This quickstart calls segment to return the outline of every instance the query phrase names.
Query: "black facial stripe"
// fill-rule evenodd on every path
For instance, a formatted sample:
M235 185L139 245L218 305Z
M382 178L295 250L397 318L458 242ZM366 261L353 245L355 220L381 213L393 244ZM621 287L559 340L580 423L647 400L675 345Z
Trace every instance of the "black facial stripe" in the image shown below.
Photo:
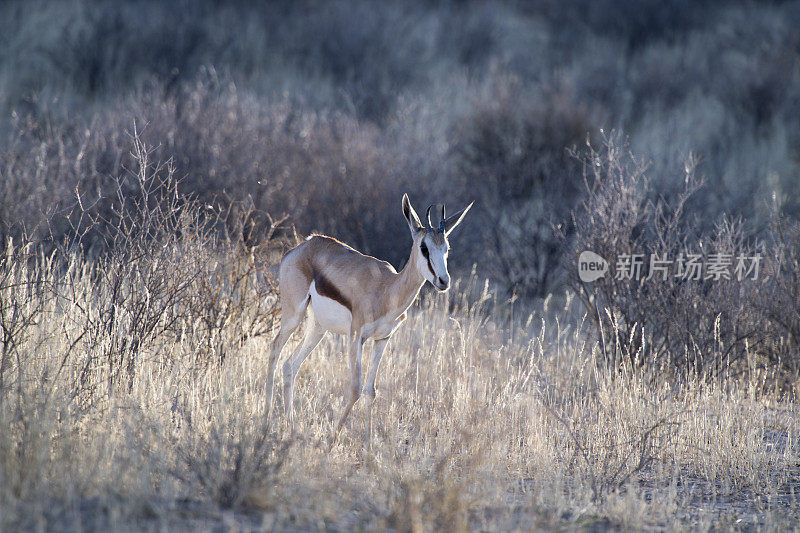
M426 256L427 261L427 265L434 279L437 277L435 272L433 268L429 257Z
M429 250L426 243L423 240L420 244L420 250L423 256L427 260L427 265L434 279L437 277L431 263Z

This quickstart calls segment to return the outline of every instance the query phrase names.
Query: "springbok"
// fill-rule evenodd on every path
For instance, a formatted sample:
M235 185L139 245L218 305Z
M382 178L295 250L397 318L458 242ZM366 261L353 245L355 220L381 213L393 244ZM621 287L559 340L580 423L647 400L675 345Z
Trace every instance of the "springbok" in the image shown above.
M303 321L310 301L314 317L308 321L302 342L284 364L284 397L286 414L289 424L293 428L293 389L296 376L302 364L327 331L348 335L351 382L349 399L333 436L334 443L351 410L361 394L361 361L363 345L368 338L374 340L372 357L364 389L368 401L365 428L367 446L371 436L371 414L375 396L375 382L378 365L389 338L406 317L406 313L427 279L438 291L446 291L451 283L447 268L448 236L463 219L473 203L448 218L442 206L441 221L435 230L432 226L430 217L432 205L426 210L427 225L423 226L405 193L402 200L402 211L408 223L413 241L409 259L399 274L389 263L364 254L328 236L314 235L290 251L282 258L279 268L279 286L282 315L280 329L271 346L266 387L268 417L271 410L275 369L282 349L292 333Z

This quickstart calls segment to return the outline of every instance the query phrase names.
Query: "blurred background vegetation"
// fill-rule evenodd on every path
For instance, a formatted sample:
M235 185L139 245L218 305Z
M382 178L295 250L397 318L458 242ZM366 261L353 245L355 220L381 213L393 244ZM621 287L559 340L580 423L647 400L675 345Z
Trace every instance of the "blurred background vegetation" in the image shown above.
M560 223L568 239L574 230L569 214L586 198L583 150L615 130L627 140L627 148L647 163L646 200L676 200L685 188L687 157L705 183L686 202L696 231L713 233L725 214L744 219L743 234L761 236L776 211L794 220L800 211L800 29L800 1L583 0L405 2L335 1L236 2L136 0L123 3L102 0L5 2L0 7L0 236L63 240L82 222L74 217L76 199L102 215L121 178L136 174L131 153L134 122L155 161L172 161L182 194L223 209L235 201L294 225L299 232L324 231L402 267L409 245L398 202L406 190L419 210L434 202L446 202L452 210L477 199L468 224L454 242L452 268L466 272L474 265L504 293L537 298L558 289L562 246L551 225ZM89 235L84 242L100 252L105 243Z

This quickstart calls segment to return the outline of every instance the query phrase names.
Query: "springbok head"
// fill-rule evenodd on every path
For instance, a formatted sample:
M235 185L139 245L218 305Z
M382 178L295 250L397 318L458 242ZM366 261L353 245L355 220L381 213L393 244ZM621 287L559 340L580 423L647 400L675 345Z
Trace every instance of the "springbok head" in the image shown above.
M447 260L449 249L448 237L455 227L459 225L474 202L449 217L446 216L446 208L442 204L440 221L435 229L431 221L431 212L434 206L429 206L426 213L426 225L422 224L417 214L411 205L408 196L404 194L402 202L403 214L407 220L413 241L413 250L411 260L422 277L427 280L439 291L446 291L450 285L450 277L447 267Z

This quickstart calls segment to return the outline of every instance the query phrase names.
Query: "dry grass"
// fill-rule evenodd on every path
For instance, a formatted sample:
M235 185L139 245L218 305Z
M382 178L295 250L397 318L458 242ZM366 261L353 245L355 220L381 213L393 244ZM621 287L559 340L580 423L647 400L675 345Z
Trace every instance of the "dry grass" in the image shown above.
M358 405L338 445L329 452L326 445L343 404L347 373L343 339L328 336L303 367L296 383L297 436L288 436L280 415L266 422L263 388L269 336L256 336L238 344L225 326L227 356L222 359L197 358L205 328L188 337L163 330L159 337L138 350L135 371L119 383L106 380L112 361L99 356L118 332L99 342L79 333L103 297L89 269L71 259L65 272L57 270L53 259L24 256L24 249L9 247L1 266L3 328L16 323L15 343L4 343L0 417L0 505L3 527L71 529L196 528L236 524L248 528L441 530L470 528L504 530L517 527L606 525L667 528L791 524L798 481L800 421L793 403L763 396L761 383L732 381L692 382L678 391L631 370L605 371L583 322L559 324L575 305L512 322L509 306L498 302L473 278L446 295L426 297L391 341L379 372L373 453L362 454L363 415Z

